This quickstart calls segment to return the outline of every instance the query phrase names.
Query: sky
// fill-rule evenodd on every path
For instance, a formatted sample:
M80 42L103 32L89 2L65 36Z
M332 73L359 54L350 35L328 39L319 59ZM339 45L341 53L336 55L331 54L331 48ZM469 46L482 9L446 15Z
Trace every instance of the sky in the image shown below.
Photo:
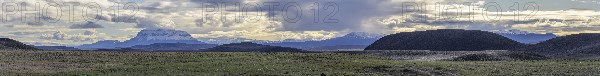
M135 36L141 29L154 28L173 29L186 31L196 38L202 41L215 41L231 39L262 40L272 41L291 40L307 41L312 40L322 40L342 36L351 32L363 32L389 34L404 32L443 29L459 29L492 31L503 30L520 30L535 33L551 33L562 36L583 33L600 33L600 0L1 0L2 6L0 13L0 38L12 38L31 45L58 46L74 46L106 40L127 40Z

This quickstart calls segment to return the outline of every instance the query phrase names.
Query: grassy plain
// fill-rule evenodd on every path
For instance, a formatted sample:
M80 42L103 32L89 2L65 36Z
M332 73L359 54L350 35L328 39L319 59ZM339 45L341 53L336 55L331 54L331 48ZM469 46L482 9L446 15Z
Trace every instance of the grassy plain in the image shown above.
M111 75L124 76L137 75L226 75L331 75L464 75L468 76L491 75L540 75L544 76L551 75L600 75L600 61L596 60L546 60L524 61L427 61L397 60L385 57L368 54L334 53L269 53L247 52L103 52L81 51L0 51L0 75L4 76L9 75Z

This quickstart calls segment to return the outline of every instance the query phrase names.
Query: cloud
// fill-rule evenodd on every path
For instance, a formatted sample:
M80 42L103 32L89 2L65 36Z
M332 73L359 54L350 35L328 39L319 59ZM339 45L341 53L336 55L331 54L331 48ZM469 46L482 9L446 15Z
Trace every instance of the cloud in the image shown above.
M82 34L85 35L95 35L97 32L98 31L92 30L87 30Z
M18 35L29 35L34 34L36 33L30 32L12 32L9 34Z
M104 34L100 34L103 36L99 36L95 31L91 31L87 30L88 31L84 31L83 34L68 34L61 31L58 31L51 34L44 34L41 36L39 36L39 39L52 40L63 41L80 42L92 42L100 40L103 40L108 37L111 37Z
M27 25L36 26L41 26L45 24L41 22L40 22L27 22Z
M175 28L175 22L171 21L173 20L161 18L155 19L143 18L145 19L140 19L137 21L137 25L134 27L141 28Z
M39 41L37 42L23 42L24 44L38 46L68 46L62 43L47 41Z
M289 39L300 40L320 40L339 36L339 33L355 32L390 33L440 29L500 30L507 29L516 29L541 33L555 33L563 35L600 31L600 13L597 8L589 8L595 2L591 0L559 1L561 0L535 1L542 6L540 11L524 11L518 12L506 11L494 12L483 9L483 5L490 2L490 0L295 0L178 0L134 0L140 5L139 9L128 9L114 10L113 4L122 4L131 0L81 0L77 1L69 0L23 0L30 5L40 1L40 4L72 2L81 3L96 3L106 12L85 14L79 13L71 14L49 11L47 16L38 17L46 20L57 19L63 20L54 23L46 22L25 21L21 22L23 15L18 14L5 18L10 22L0 24L10 28L0 29L3 36L21 39L30 42L53 42L72 45L91 42L103 39L114 39L125 40L131 37L129 33L133 34L144 28L167 28L183 30L193 34L199 38L232 38L256 40L269 40L273 41ZM405 11L412 8L403 8L404 2L426 3L424 11ZM241 7L251 9L240 11L231 3L240 3L244 5L257 3L260 7ZM297 11L293 9L281 10L290 2L298 3L303 11ZM280 2L279 6L275 6L275 10L270 12L263 2ZM496 21L492 21L482 16L486 13L503 17ZM283 19L301 13L300 20L296 22L291 22ZM505 10L514 3L510 0L496 1L502 5ZM533 12L537 13L527 18L515 19L513 13L518 13L522 16ZM202 5L212 5L212 1L225 8L218 9L208 8ZM442 3L439 7L474 7L472 8L447 8L443 10L437 9L436 1ZM90 7L77 6L73 12L82 12ZM96 19L89 22L85 21L81 15L96 16L89 18ZM472 5L464 4L444 4L448 3L461 3L464 2L473 2ZM325 22L325 19L336 19L340 22ZM570 4L579 3L583 4L568 5L553 4L557 2ZM14 30L42 30L46 32L20 31ZM319 4L319 8L311 8L315 2ZM59 8L48 7L48 10L59 10ZM474 12L464 11L475 8ZM474 17L464 16L472 13ZM25 20L32 20L32 15ZM58 6L63 9L69 6ZM26 9L34 9L31 5ZM332 9L337 5L339 9ZM526 2L530 0L516 2ZM314 10L319 10L316 14ZM327 4L331 2L336 4ZM215 12L206 12L213 10ZM62 31L61 33L54 31Z
M68 35L60 31L58 31L54 33L49 35L40 36L41 39L47 39L60 40L64 40L68 38Z
M333 38L338 36L339 32L331 31L305 31L301 32L283 31L212 31L207 34L192 34L193 37L198 38L214 39L215 38L239 38L248 39L246 38L260 40L274 41L291 40L308 41L323 40Z
M101 25L94 22L88 21L88 22L81 24L75 24L69 27L72 29L84 29L99 28L103 28L105 27Z

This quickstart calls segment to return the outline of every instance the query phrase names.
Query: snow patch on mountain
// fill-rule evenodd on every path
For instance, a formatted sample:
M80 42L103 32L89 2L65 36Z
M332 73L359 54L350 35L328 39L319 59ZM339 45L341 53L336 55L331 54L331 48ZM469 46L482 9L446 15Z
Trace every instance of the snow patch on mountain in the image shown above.
M175 30L169 29L145 29L141 31L140 31L135 38L134 38L130 40L146 41L150 41L167 40L195 40L191 35L184 31Z

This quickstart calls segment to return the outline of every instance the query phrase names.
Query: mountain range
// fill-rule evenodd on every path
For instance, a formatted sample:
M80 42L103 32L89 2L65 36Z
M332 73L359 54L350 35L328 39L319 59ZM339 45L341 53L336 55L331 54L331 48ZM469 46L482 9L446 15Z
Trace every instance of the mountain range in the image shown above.
M299 49L286 47L274 46L265 45L249 42L243 42L241 43L234 43L221 45L216 47L204 50L202 51L211 52L309 52Z
M351 49L363 49L367 46L371 44L380 38L383 37L383 34L376 34L361 32L353 32L344 36L335 38L328 39L320 41L315 41L295 42L289 42L269 43L264 43L265 45L278 46L289 47L305 49L314 50L330 50ZM334 49L336 48L341 48L339 49Z
M554 58L587 58L596 59L600 58L600 34L596 33L586 33L570 35L558 37L535 44L526 44L515 41L501 35L496 32L492 32L473 30L444 29L436 30L410 32L406 32L388 35L379 39L379 35L364 33L351 33L341 37L329 39L321 41L295 42L272 43L274 44L295 43L300 47L315 46L310 50L319 49L348 49L348 47L355 48L362 48L362 46L356 46L372 43L368 40L376 40L364 50L421 50L444 51L472 51L495 50L507 50L521 52L534 53ZM203 44L202 42L193 40L187 33L174 30L159 30L155 29L141 31L142 34L138 34L139 37L135 37L130 40L123 42L109 40L81 46L92 47L103 50L114 51L162 51L167 50L205 52L309 52L304 50L295 48L260 44L250 42L234 43L221 45L209 44ZM15 40L7 38L0 38L0 49L15 49L36 50L40 49L45 50L78 50L70 47L54 46L33 46L27 45ZM134 44L136 45L129 47L120 47L117 45L127 45ZM354 45L341 45L343 44L356 44ZM117 47L115 48L104 48L102 47ZM524 33L511 33L514 34L526 34Z
M272 43L281 42L279 41L275 41L259 40L254 39L240 38L232 38L224 37L221 37L217 38L196 38L199 40L208 44L227 44L234 43L249 42L262 44L263 43Z
M132 49L153 50L169 50L164 48L170 48L170 50L194 50L192 49L206 48L210 46L214 47L215 45L205 43L197 40L201 40L216 44L225 44L232 43L249 42L256 43L273 46L279 46L286 47L299 48L307 50L338 50L342 49L347 50L352 49L359 50L363 49L375 41L383 36L382 34L375 34L360 32L353 32L341 37L333 38L320 41L308 41L302 42L290 40L282 41L271 41L255 40L240 38L233 38L235 39L228 38L206 39L194 39L191 35L184 31L175 30L169 29L144 29L139 32L134 38L122 42L115 40L111 40L99 41L95 43L78 46L76 48L87 50L102 49L111 49L128 48ZM190 47L189 49L177 49L183 47ZM197 47L191 47L192 46L199 46ZM173 45L179 45L177 46L171 46Z
M551 33L541 34L532 33L525 31L516 30L512 29L514 30L508 30L494 31L490 31L506 37L510 39L514 40L521 43L530 44L535 44L544 41L549 40L553 38L556 38L557 36Z

